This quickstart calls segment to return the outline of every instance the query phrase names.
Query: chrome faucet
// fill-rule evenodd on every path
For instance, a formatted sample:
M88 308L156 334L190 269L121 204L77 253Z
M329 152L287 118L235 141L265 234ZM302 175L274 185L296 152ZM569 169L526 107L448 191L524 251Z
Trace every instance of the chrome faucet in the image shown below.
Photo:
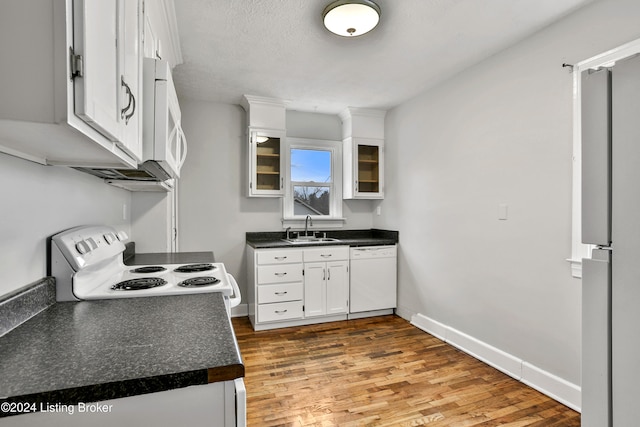
M285 233L286 231L286 239L290 239L290 233L291 227L287 227Z
M310 215L307 215L305 219L305 236L308 236L308 225L313 226L312 220Z

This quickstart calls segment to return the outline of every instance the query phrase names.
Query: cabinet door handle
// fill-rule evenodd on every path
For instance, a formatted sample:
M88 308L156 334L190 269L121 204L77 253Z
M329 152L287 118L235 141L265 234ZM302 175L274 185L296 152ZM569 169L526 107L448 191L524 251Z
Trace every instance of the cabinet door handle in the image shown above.
M323 277L322 279L323 281L326 280L326 269L323 268Z
M332 270L328 269L327 270L327 280L330 280L330 271Z
M358 189L358 182L356 179L355 184L355 190L357 193Z
M284 182L284 178L282 176L281 181L281 189L283 189Z
M287 259L287 256L276 256L273 258L279 261Z
M285 291L280 291L282 292L275 292L275 295L282 296L287 294L289 292Z
M132 107L131 113L126 116L125 119L125 124L128 124L129 120L132 118L135 113L136 109L136 101L135 97L131 92L131 99L133 104Z
M126 114L129 109L133 106L133 111L135 111L135 100L133 96L132 92L129 86L125 81L123 76L121 74L121 86L125 88L126 94L128 98L128 103L125 107L121 109L121 119L124 119L126 125L133 114L133 112L129 115Z
M274 273L276 276L281 277L285 276L287 273L288 272L284 272L282 273Z
M286 309L284 310L275 310L275 313L278 314L283 314L287 312L288 310Z
M324 258L327 258L332 257L332 254L321 254L320 256Z

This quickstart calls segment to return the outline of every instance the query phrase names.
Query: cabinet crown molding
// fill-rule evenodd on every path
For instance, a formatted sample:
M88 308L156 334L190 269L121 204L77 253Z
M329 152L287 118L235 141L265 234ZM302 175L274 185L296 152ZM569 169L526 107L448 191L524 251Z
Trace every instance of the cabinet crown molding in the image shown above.
M386 110L380 110L349 107L339 114L343 126L342 133L343 139L351 137L369 138L380 139L384 139L384 119L386 114Z
M361 116L377 118L384 119L387 111L385 110L369 109L352 107L348 107L338 114L343 123L346 120L355 116Z
M279 99L259 96L250 95L244 94L241 100L241 105L248 113L251 107L259 105L275 107L282 108L286 108L287 102Z

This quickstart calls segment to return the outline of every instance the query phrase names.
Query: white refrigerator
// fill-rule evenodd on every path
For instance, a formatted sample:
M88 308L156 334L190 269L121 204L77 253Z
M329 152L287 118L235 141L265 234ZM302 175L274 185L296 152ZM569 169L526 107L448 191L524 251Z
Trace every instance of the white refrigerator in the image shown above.
M582 327L582 427L627 427L640 425L640 297L640 56L635 56L617 62L609 68L585 71L582 78L582 242L594 245L591 258L583 260Z

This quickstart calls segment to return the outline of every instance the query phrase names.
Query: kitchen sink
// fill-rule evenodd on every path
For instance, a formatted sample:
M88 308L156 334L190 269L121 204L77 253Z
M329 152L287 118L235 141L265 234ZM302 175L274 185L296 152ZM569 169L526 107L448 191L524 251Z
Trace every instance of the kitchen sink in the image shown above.
M305 236L289 239L282 239L282 241L287 243L294 244L322 243L331 243L340 242L340 240L335 238L321 237Z

